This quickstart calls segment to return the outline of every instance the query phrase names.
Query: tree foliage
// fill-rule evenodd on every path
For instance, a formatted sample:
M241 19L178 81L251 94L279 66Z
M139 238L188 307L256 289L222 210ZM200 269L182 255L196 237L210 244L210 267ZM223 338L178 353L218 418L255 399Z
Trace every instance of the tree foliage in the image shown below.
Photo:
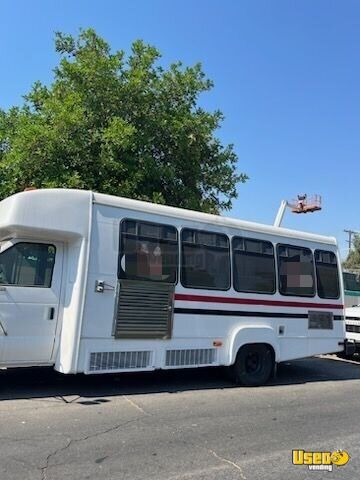
M0 112L0 199L31 186L39 188L63 187L85 189L184 207L209 212L218 212L231 207L231 202L237 196L236 185L246 180L247 176L236 171L237 158L232 145L223 145L215 134L223 119L221 111L209 112L198 106L199 94L211 90L213 83L205 77L200 64L186 68L178 61L165 70L159 65L160 51L139 40L134 42L128 57L122 50L112 53L109 44L92 29L80 31L78 38L57 32L55 42L56 50L60 55L59 65L54 69L54 81L49 87L37 81L25 97L23 106Z
M353 242L353 246L349 253L347 258L343 263L343 267L349 269L360 269L360 235L355 235L354 238Z

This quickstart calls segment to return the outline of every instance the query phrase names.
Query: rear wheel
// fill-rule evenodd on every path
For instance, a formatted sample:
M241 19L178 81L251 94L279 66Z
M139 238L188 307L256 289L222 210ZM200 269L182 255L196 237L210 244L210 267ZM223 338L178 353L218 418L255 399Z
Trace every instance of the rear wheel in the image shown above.
M272 350L267 345L261 344L247 344L240 349L237 355L234 365L231 366L231 373L234 381L238 384L246 386L257 386L265 384L271 376L274 370L274 360Z

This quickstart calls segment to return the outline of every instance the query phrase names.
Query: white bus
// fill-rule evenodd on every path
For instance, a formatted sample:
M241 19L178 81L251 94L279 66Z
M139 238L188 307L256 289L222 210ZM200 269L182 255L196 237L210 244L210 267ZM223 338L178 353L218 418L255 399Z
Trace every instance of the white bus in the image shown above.
M59 372L92 374L208 366L229 366L235 380L242 385L260 385L268 380L278 362L344 350L345 340L343 287L336 239L286 229L85 191L49 189L19 193L0 202L0 367L51 365Z

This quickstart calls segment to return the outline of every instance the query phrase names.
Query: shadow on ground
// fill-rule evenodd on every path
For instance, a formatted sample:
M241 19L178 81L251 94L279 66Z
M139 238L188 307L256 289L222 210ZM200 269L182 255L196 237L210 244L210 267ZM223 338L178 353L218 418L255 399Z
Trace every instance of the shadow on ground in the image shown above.
M63 375L49 368L35 368L0 370L0 400L43 398L54 397L70 403L74 402L86 405L92 405L110 401L110 396L145 394L166 392L171 393L193 390L239 388L227 379L225 368L208 368L132 373L97 375ZM308 383L312 382L356 380L360 380L360 356L355 356L351 361L341 360L334 356L318 357L283 363L279 365L276 377L265 386L269 388L276 386Z

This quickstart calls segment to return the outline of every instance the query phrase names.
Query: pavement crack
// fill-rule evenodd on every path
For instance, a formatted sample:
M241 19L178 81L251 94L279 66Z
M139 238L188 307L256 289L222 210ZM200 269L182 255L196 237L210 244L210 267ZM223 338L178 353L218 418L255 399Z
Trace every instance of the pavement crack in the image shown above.
M230 465L238 471L240 476L243 480L246 480L246 476L244 474L242 469L240 465L217 454L214 450L210 449L207 450L215 457L221 461L226 463Z
M50 465L50 460L54 457L60 453L65 451L71 446L76 443L84 442L92 438L99 437L97 436L105 435L129 424L134 423L141 419L141 417L133 419L121 423L106 429L88 435L83 437L74 439L70 438L65 446L59 448L52 452L46 457L44 466L39 468L42 474L41 480L47 480L47 472L49 467L56 466L57 464Z
M51 458L55 456L59 453L66 450L73 442L73 439L69 439L66 445L57 449L46 457L45 464L42 468L41 466L40 469L42 475L41 480L46 480L47 478L47 471L49 467L49 463Z

